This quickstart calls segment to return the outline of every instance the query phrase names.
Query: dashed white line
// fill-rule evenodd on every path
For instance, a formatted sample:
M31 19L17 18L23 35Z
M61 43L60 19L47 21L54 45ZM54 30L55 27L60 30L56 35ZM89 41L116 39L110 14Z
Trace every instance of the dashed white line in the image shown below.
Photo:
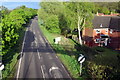
M35 36L35 32L33 32L34 34Z
M36 42L37 40L37 38L35 37Z
M58 56L55 57L58 58Z
M38 50L37 49L38 57L40 60L40 55Z
M42 65L41 67L42 72L43 76L44 80L45 78L45 76Z
M50 53L45 53L48 54Z

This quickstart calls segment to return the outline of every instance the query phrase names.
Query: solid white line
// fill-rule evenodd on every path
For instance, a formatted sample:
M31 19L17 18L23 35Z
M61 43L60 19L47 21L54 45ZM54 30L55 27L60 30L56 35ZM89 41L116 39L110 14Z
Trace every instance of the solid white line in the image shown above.
M19 63L17 74L17 78L16 76L17 80L18 80L20 71L20 69L22 58L23 51L25 40L28 29L27 27L25 34L22 46L22 50L21 50Z
M45 76L42 65L41 67L42 72L43 76L44 80L45 78Z

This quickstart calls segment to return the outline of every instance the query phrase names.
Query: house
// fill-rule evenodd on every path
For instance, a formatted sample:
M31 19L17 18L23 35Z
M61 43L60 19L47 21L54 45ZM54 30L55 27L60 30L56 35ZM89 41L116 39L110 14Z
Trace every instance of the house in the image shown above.
M82 37L83 37L84 44L86 44L86 45L91 47L96 46L105 46L116 50L120 50L120 17L116 16L95 16L92 22L93 22L93 27L91 28L85 28L83 31Z

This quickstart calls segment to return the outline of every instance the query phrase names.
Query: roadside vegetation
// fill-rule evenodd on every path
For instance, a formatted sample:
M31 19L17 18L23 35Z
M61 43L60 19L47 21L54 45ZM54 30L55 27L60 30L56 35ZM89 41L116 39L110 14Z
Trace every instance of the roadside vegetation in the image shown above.
M1 7L1 12L0 10L1 16L1 22L0 24L2 28L2 54L1 52L2 58L2 62L5 66L4 70L2 71L3 77L3 79L9 78L13 78L16 70L16 67L15 69L18 59L19 61L19 52L20 52L23 39L24 33L26 29L27 25L28 26L30 19L34 17L35 16L37 11L31 8L28 8L24 6L17 7L16 9L12 10L8 10L6 7L2 6Z
M70 73L73 78L79 78L80 80L97 79L106 80L115 79L119 79L120 73L119 66L120 56L119 52L114 51L106 48L107 47L96 47L90 48L82 44L82 39L81 32L84 28L85 27L92 27L92 25L91 20L93 19L93 15L97 13L98 12L107 14L111 14L109 13L111 12L115 11L115 13L118 13L120 8L116 7L113 7L109 8L109 6L105 6L105 4L111 5L113 4L111 2L110 4L106 3L100 3L102 4L94 3L86 3L70 2L72 3L66 2L48 2L50 3L45 2L41 2L40 4L41 8L38 11L39 23L40 27L42 30L43 34L44 34L51 45L56 52L59 57ZM84 54L86 58L85 64L84 62L83 64L83 68L81 77L79 74L79 66L80 68L78 61L77 61L80 54ZM62 38L61 42L58 43L60 44L55 44L53 40L57 37L61 37ZM110 11L108 12L103 12L107 10L100 10L105 7ZM80 40L74 40L73 38L74 36ZM113 6L117 6L115 5L113 5ZM119 3L114 3L117 4Z
M56 52L56 53L65 66L66 68L70 73L70 74L73 78L77 78L81 80L85 80L98 78L104 80L115 79L119 79L120 73L120 69L119 71L120 65L120 56L119 52L114 51L106 48L98 47L90 48L84 45L82 45L82 46L78 44L78 43L71 39L67 38L64 37L64 36L57 34L51 33L44 28L46 27L40 26L41 29L43 33L53 48ZM79 75L80 65L79 67L79 62L77 61L79 56L79 54L84 54L86 58L86 60L83 64L82 76ZM54 41L55 38L58 37L58 36L62 38L61 42L58 43L60 44L55 44Z

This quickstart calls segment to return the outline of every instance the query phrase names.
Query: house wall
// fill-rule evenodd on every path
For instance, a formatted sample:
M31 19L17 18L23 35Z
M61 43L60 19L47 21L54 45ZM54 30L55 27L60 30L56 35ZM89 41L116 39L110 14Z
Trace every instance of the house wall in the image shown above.
M108 28L105 28L101 29L94 29L93 32L93 37L96 38L100 38L100 36L101 34L108 35ZM100 32L101 33L97 33L96 30L99 30ZM107 31L107 32L106 33L106 31Z
M110 44L109 42L108 47L116 50L120 50L120 31L113 31L111 34L110 31L108 28L100 29L99 29L85 28L83 31L83 36L84 44L85 44L90 47L99 46L99 43L95 43L95 41L93 41L97 38L100 38L100 34L109 35L110 39ZM100 30L101 32L100 33L96 33L96 30ZM106 31L107 31L107 32L106 33Z
M110 33L110 29L109 31L109 35L111 39L109 45L108 46L113 49L118 50L120 50L120 31L113 31L113 33Z
M85 36L93 37L93 28L84 28L83 33L82 31L84 37Z
M93 38L93 28L84 28L83 33L82 31L82 36L84 44L90 47L94 46L93 45L93 41L94 43Z

